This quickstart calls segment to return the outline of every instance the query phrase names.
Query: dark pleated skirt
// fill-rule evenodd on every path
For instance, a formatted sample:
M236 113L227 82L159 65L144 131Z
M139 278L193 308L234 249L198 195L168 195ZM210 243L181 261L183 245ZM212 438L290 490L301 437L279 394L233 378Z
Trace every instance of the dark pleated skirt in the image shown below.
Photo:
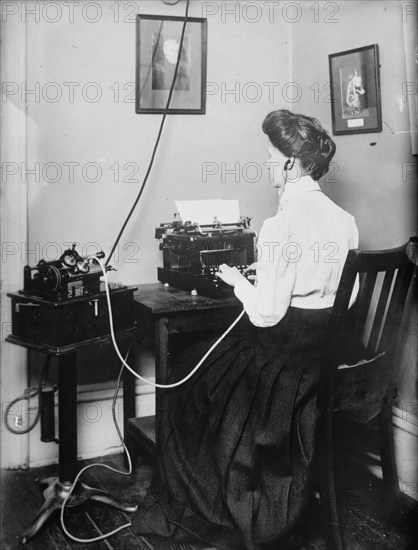
M160 438L156 470L145 501L132 521L133 529L139 534L153 533L184 542L197 541L223 549L237 550L262 548L281 538L295 526L311 494L310 478L318 414L316 403L319 375L331 310L309 310L290 308L278 326L263 329L252 326L246 315L230 335L217 347L194 376L186 383L173 390L163 390L163 410L160 427ZM181 379L199 361L212 342L198 343L184 352L173 369L172 380Z

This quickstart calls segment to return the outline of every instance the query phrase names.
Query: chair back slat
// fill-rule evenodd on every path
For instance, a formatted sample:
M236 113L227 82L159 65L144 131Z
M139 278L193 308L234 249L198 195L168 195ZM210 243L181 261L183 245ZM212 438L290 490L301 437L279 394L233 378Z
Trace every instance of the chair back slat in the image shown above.
M359 250L349 250L337 291L333 308L333 314L332 325L334 328L336 324L340 324L342 319L348 308L350 300L357 274L357 265L360 252Z
M388 322L386 322L383 328L381 339L379 346L382 349L391 349L393 352L400 333L403 313L408 292L411 280L414 272L415 266L405 258L399 268L388 309L387 316Z
M374 293L377 276L377 272L369 272L364 274L362 283L357 301L357 313L355 319L353 330L353 335L359 339L362 337L371 306L372 298Z
M368 353L373 353L377 352L380 340L388 309L389 298L393 289L395 274L395 270L390 269L385 273L382 286L381 287L379 298L374 317L371 331L367 346Z

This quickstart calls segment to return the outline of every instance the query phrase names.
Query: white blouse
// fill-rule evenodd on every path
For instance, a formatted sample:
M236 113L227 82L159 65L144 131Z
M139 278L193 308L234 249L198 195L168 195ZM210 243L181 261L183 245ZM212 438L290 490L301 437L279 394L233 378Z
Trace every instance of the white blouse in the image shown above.
M354 217L342 209L321 192L318 183L309 176L305 176L295 181L288 181L280 201L279 210L275 216L264 221L258 240L257 282L254 286L245 278L234 287L235 294L242 303L252 323L257 326L264 327L274 326L283 318L289 306L310 309L319 309L332 307L344 264L349 250L358 247L359 237Z

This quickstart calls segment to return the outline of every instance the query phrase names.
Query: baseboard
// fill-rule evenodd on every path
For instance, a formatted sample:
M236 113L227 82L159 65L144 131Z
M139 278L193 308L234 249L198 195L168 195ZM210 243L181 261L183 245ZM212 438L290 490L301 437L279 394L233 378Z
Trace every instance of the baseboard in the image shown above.
M397 407L393 407L392 411L393 413L393 424L398 428L414 436L414 437L418 437L418 416L416 410L416 404L413 409L415 410L401 409Z
M415 406L413 410L401 409L393 407L393 420L395 449L400 489L406 495L417 501L418 497L417 491L418 483L418 419Z
M115 384L111 382L104 384L78 387L77 421L78 429L78 459L87 459L121 452L123 448L116 431L112 416L112 404L114 396ZM29 467L39 467L58 463L58 446L55 442L45 443L40 441L40 430L39 424L29 433ZM153 415L155 410L155 394L154 389L151 385L138 381L136 385L136 416L146 416ZM121 387L115 407L117 421L123 432L123 390ZM56 400L56 419L58 419L58 404ZM58 436L58 422L55 430Z

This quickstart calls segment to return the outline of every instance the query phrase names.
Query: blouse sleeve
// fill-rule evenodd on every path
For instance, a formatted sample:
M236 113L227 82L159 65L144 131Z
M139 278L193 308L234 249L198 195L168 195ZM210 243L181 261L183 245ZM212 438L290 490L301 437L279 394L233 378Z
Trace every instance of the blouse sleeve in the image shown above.
M259 235L258 244L257 283L253 286L248 280L244 279L237 284L234 289L235 294L242 303L244 308L253 324L260 327L268 327L276 325L285 315L290 303L296 278L296 266L297 258L292 257L291 234L289 221L283 212L279 212L276 216L265 221Z

